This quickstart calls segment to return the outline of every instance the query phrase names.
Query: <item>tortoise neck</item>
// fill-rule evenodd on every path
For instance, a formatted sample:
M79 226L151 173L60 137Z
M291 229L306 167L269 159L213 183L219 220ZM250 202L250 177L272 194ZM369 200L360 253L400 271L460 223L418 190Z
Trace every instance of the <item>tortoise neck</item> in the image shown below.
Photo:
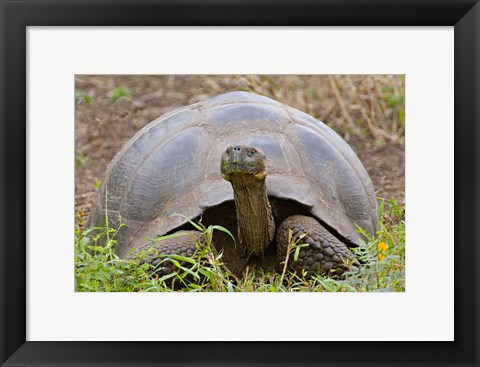
M233 188L239 234L238 235L241 244L247 252L247 258L252 254L260 256L264 253L272 241L275 233L275 225L271 208L267 194L265 180L259 180L252 177L247 177L240 176L232 179L231 183Z

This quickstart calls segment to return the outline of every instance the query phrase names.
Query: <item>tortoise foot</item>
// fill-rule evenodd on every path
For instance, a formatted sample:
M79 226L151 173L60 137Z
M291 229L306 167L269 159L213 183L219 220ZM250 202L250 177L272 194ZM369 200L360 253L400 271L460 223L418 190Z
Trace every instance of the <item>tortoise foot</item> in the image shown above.
M290 244L290 254L288 260L288 268L299 273L303 270L307 271L307 275L320 274L332 274L341 275L345 272L352 269L352 266L360 267L360 265L353 254L348 247L334 236L315 219L307 216L295 215L287 218L283 221L277 230L276 234L277 262L279 268L283 269L286 258L289 242L293 242L296 246L306 244L307 246L301 248L299 252L298 259L294 260L295 249Z
M194 253L196 249L196 245L204 239L201 233L196 231L181 231L175 233L175 236L163 239L161 239L154 243L148 243L138 247L133 251L129 258L139 258L145 262L149 262L155 266L155 274L161 277L172 273L178 269L171 260L165 255L177 255L187 257L191 257ZM179 261L182 266L186 265Z

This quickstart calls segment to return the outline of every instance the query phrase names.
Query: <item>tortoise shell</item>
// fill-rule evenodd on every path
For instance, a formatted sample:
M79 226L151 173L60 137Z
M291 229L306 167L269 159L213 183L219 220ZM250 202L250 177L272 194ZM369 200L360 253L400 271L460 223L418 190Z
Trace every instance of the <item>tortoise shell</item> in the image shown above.
M300 111L260 95L244 92L230 92L168 113L149 123L124 145L108 166L87 224L91 226L103 226L107 217L111 228L120 228L116 236L118 242L117 253L123 257L138 244L181 227L190 219L197 218L205 211L233 199L233 187L220 175L220 159L227 146L237 144L255 146L266 154L268 174L266 184L269 197L289 200L301 205L344 240L357 246L363 237L359 234L357 225L373 236L378 228L377 204L371 180L357 156L346 142L336 133L322 122Z

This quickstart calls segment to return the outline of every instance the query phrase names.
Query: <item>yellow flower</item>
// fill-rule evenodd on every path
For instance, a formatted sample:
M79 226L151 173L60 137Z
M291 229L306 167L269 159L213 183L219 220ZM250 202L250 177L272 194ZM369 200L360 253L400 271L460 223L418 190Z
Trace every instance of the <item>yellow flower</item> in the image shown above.
M388 246L383 242L381 242L377 245L379 252L378 256L379 260L383 260L385 256Z

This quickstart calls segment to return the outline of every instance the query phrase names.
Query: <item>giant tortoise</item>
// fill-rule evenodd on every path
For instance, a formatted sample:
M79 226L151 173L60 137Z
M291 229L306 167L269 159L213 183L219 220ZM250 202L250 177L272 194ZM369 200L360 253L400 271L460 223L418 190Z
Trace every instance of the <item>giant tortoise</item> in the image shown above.
M150 246L156 246L159 258L166 254L192 255L201 236L190 224L188 220L201 220L205 227L212 224L224 226L235 235L235 241L223 232L217 232L213 239L214 246L223 251L225 264L233 273L241 275L247 266L273 270L280 269L286 258L289 241L300 238L304 244L295 261L289 261L290 270L309 274L330 273L343 274L356 260L349 247L358 246L363 237L358 231L359 227L374 236L378 228L377 204L371 180L355 153L343 139L323 123L300 111L260 95L244 92L231 92L167 113L145 126L118 152L108 167L87 223L88 226L103 226L107 217L110 227L118 228L116 250L119 256L127 258ZM158 242L153 239L177 232L178 236L170 236ZM158 258L151 261L157 265Z

